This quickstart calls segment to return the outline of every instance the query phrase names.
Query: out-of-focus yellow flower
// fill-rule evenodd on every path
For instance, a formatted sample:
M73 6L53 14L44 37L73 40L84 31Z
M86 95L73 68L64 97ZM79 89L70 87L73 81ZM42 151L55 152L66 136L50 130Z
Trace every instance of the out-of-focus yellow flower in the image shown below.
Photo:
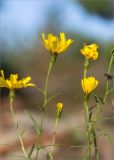
M93 44L88 45L84 45L84 48L80 50L83 55L84 55L86 59L90 59L95 60L98 58L98 53L97 48L98 50L98 45L97 45L93 43Z
M98 81L93 77L88 77L86 78L85 78L81 80L82 88L85 94L87 95L91 93L97 86L98 85Z
M9 78L7 79L5 79L4 72L3 70L0 70L1 74L0 79L0 87L4 87L9 89L10 90L19 89L24 87L28 87L35 86L33 83L29 83L31 79L31 77L29 76L20 80L18 80L18 74L11 74Z
M46 48L51 54L56 54L57 55L65 51L73 42L73 40L71 39L66 40L65 33L60 33L60 37L56 36L55 36L52 34L51 33L46 36L48 37L45 37L45 33L42 33L42 42L43 44Z

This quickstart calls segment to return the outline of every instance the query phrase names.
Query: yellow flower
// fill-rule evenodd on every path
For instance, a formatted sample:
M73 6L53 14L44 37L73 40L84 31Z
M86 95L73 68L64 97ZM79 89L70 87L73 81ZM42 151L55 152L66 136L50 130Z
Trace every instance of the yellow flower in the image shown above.
M56 54L57 55L65 51L73 42L73 40L71 39L66 40L65 33L60 33L60 37L55 36L52 34L51 33L47 35L47 39L45 36L45 33L42 33L42 42L43 44L46 48L51 54Z
M32 83L29 83L31 79L31 77L29 76L20 80L18 80L18 74L11 74L9 78L7 79L5 79L4 72L5 71L1 70L0 83L0 87L4 87L10 89L10 90L24 88L22 87L36 86Z
M82 88L85 94L87 95L91 93L97 86L98 85L98 81L93 77L88 77L86 78L85 78L81 80Z
M91 59L96 60L98 57L98 53L97 48L98 50L98 45L97 45L93 43L94 44L88 45L84 45L84 48L80 50L83 55L84 55L86 59Z

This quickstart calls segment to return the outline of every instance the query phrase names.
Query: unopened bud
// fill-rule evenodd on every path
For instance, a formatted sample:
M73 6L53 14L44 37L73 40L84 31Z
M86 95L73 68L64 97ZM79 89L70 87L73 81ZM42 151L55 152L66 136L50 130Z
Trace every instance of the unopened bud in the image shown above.
M56 110L56 119L59 120L61 116L63 109L63 103L59 103L61 102L57 103Z

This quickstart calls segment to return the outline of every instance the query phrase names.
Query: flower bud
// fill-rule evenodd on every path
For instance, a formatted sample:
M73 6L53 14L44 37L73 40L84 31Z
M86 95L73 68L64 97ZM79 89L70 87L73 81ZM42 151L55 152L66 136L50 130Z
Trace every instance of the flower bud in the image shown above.
M56 110L56 119L58 122L60 118L63 110L63 103L59 103L61 102L57 103Z

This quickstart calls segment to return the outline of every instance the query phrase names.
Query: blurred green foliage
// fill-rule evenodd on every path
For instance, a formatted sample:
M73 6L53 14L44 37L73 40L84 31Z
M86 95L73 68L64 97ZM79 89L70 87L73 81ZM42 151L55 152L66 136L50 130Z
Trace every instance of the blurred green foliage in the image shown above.
M114 6L113 8L114 4L114 1L112 0L79 0L80 3L90 12L95 13L104 18L110 19L114 18Z

